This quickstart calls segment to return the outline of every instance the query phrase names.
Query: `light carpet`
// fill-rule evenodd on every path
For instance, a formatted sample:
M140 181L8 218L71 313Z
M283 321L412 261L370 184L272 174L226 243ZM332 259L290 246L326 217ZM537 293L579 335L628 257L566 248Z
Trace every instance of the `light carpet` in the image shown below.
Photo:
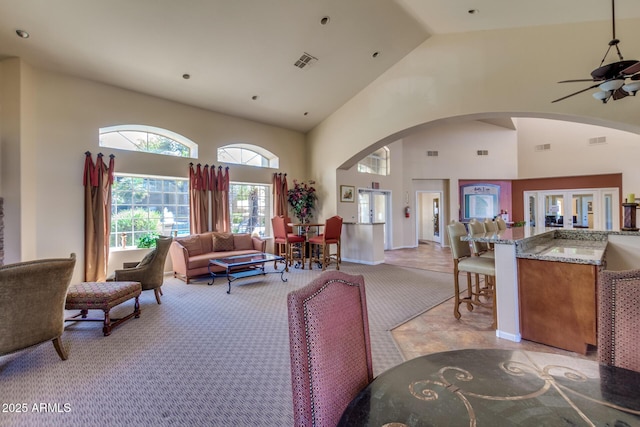
M291 393L286 295L321 274L320 270L293 269L285 275L289 282L281 282L279 273L241 280L232 285L231 295L226 294L227 281L219 278L212 287L201 281L188 285L176 279L166 278L162 305L156 305L153 292L143 292L141 299L142 315L115 328L110 337L103 337L99 322L69 323L61 339L70 352L68 361L60 361L51 343L46 343L0 358L0 402L5 410L0 412L0 426L159 426L163 425L192 426L288 426L293 424ZM387 265L371 266L343 263L341 271L365 276L374 369L376 375L403 361L389 330L453 296L452 275ZM132 311L133 301L129 301L112 310L114 317ZM15 412L18 407L27 412Z

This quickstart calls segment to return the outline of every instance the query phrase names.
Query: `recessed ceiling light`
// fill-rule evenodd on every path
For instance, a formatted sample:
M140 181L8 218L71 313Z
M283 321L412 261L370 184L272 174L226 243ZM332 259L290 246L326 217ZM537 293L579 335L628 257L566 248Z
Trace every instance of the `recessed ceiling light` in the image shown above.
M189 76L191 75L186 73L182 75L182 78L186 80L190 79L191 76Z
M304 112L304 116L307 116L309 113L308 112Z
M327 25L330 21L330 17L328 16L324 16L326 17L321 18L320 22L322 26L323 25Z
M479 10L477 9L472 9L468 10L468 13L471 14L475 14L479 13Z
M257 100L258 98L258 96L256 95L254 95L250 98L253 100Z
M16 34L20 37L25 39L30 37L28 36L30 36L28 32L24 30L18 29L17 31L16 29Z
M380 54L380 52L379 51L375 51L372 55L373 58L377 58Z

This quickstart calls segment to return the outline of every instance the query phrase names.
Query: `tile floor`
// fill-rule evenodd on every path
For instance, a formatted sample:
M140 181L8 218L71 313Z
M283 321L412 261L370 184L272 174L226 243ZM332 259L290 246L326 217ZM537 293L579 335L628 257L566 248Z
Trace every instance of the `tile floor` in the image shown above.
M460 306L462 318L457 321L453 315L453 298L396 328L391 332L405 359L411 359L421 355L450 350L470 348L487 348L518 349L563 354L595 360L597 352L591 351L585 356L575 353L524 340L519 343L497 338L491 326L491 310L477 306L472 312L468 312L464 306ZM400 249L385 252L385 262L390 264L450 273L454 270L450 250L432 242L426 242L413 249Z

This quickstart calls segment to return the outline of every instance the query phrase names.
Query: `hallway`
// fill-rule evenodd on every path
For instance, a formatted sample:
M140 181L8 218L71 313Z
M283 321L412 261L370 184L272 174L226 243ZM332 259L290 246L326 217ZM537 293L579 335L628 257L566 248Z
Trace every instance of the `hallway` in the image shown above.
M512 349L557 353L596 360L596 350L591 351L585 356L525 340L518 343L496 337L495 332L491 327L492 318L490 310L482 307L476 307L471 313L461 306L462 317L458 321L453 315L453 299L450 299L394 329L392 334L405 359L408 360L426 354L451 350L473 348L489 348ZM400 266L449 273L453 273L453 262L450 249L434 242L422 243L416 248L385 251L385 263ZM453 274L450 282L453 289Z

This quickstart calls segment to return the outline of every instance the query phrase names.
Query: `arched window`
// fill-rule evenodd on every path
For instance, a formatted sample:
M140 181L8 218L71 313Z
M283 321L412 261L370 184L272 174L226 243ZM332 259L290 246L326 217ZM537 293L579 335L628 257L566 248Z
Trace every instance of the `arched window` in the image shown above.
M269 168L279 168L279 158L272 153L258 146L249 144L231 144L218 148L217 160L220 162L245 165Z
M358 163L358 172L382 175L389 175L390 171L389 163L390 161L389 150L386 146L377 150L363 159L363 160Z
M198 158L198 145L187 138L174 132L164 129L150 126L140 125L120 125L101 128L99 131L99 146L132 151L139 151L164 155L193 158Z

